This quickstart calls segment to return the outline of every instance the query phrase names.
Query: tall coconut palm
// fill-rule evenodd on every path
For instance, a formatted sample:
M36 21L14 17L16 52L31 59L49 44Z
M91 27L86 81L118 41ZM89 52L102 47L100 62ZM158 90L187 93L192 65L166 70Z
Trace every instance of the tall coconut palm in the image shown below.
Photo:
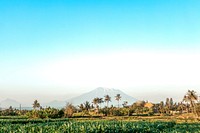
M188 102L189 103L193 113L196 115L197 115L196 107L196 103L198 100L198 96L194 90L190 91L189 89L188 91L184 97L183 100L184 102Z
M36 109L36 108L40 108L40 104L36 99L33 104L33 108Z
M89 102L87 100L84 104L85 108L85 110L89 111L91 108L91 106Z
M81 111L85 110L84 109L84 105L82 103L79 105L78 106Z
M170 102L169 98L166 98L166 100L165 107L169 107L170 106Z
M164 112L164 102L162 100L159 105L159 111L162 115Z
M82 104L78 105L78 106L82 113L82 115L83 117L85 113L85 109L84 104L80 103Z
M107 104L107 108L110 101L111 101L111 97L108 95L103 96L106 98L104 100Z
M98 108L99 100L99 98L97 97L93 99L93 103L96 107L96 110Z
M115 98L118 102L118 109L119 107L119 100L121 100L121 95L119 94L118 93L115 97Z
M165 109L165 111L168 115L170 112L170 102L169 98L166 98Z
M170 98L170 109L173 109L174 103L172 98Z

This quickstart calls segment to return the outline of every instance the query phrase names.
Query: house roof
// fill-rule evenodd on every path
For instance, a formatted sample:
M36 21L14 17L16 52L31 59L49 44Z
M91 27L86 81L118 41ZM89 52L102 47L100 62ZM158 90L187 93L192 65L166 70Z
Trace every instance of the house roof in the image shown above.
M154 106L154 104L149 102L148 102L146 103L145 103L144 107L150 108Z

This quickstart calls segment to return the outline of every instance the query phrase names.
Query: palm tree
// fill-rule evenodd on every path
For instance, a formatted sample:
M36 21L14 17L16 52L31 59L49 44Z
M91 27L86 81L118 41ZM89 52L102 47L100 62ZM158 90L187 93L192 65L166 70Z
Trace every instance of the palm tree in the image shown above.
M105 97L104 101L107 102L107 106L108 108L108 104L111 100L111 97L108 95L103 96Z
M83 104L82 103L79 105L78 106L82 113L82 116L84 116L85 112L85 110L84 112L85 108Z
M118 109L119 107L119 100L121 100L121 95L119 94L118 93L115 97L115 98L118 102Z
M98 108L99 100L99 98L97 97L93 99L93 103L96 107L96 110Z
M35 109L40 107L40 104L36 99L33 104L33 108Z
M174 103L172 98L170 98L170 108L173 108Z
M189 102L191 108L193 113L196 115L197 115L196 107L196 103L198 100L198 96L194 90L190 91L189 89L188 91L185 96L184 95L183 101L188 102Z
M170 112L170 102L169 98L166 98L165 109L165 111L168 115Z
M85 110L84 109L84 105L82 103L79 105L78 106L81 111Z
M84 114L86 114L90 115L90 113L89 113L91 108L93 107L91 106L90 102L86 101L84 104Z
M159 105L159 111L162 115L164 112L164 102L162 100Z
M89 111L90 108L91 110L91 106L89 102L87 100L84 104L85 108L84 106L85 110Z

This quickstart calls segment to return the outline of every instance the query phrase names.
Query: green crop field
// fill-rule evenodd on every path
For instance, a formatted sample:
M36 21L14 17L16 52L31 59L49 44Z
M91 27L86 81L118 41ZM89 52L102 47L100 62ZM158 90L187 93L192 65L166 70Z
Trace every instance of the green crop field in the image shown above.
M153 122L139 121L135 122L127 121L105 120L86 120L84 121L64 119L58 119L52 120L54 119L46 120L39 120L19 119L1 119L0 122L0 133L30 133L34 132L39 133L103 133L101 132L110 133L122 133L120 132L129 133L170 133L168 132L177 133L200 133L200 124L198 123L177 123L172 121L170 122L165 122L157 121Z

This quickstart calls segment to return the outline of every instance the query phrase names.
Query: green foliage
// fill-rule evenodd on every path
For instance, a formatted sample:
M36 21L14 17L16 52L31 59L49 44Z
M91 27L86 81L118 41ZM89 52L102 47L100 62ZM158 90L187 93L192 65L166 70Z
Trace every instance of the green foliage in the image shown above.
M172 121L173 122L149 122L141 121L137 122L119 121L110 121L106 120L98 121L71 121L67 119L61 119L59 122L59 118L58 120L19 120L14 122L13 120L5 122L0 121L0 132L9 133L20 133L33 132L48 133L46 132L53 133L51 132L61 133L65 132L66 133L101 133L101 132L108 133L113 133L111 132L120 133L122 132L127 133L157 133L164 132L162 133L169 132L191 132L196 133L200 132L200 127L199 123L185 123L179 124Z
M0 116L0 119L27 119L29 117L25 116Z
M109 110L106 106L105 108L100 109L99 113L103 114L104 116L108 116L109 112Z
M125 108L115 108L111 110L110 110L113 116L125 116L129 115L129 109Z
M26 114L27 112L27 110L21 110L14 108L13 109L11 105L8 109L0 110L0 116L22 116Z
M41 119L48 118L60 118L64 117L64 112L61 108L61 110L53 108L47 107L49 108L44 108L40 110L32 110L26 113L26 115L30 118L43 118Z

